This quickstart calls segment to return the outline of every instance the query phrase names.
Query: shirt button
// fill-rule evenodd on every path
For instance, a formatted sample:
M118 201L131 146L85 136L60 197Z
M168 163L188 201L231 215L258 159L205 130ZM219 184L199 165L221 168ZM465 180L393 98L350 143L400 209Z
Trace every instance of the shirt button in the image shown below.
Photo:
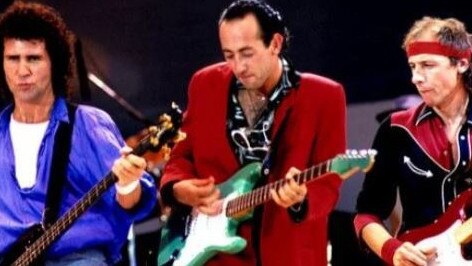
M451 182L451 178L449 178L448 177L447 182Z
M449 204L447 205L451 205L452 203L452 201L451 201L447 203Z
M466 161L462 161L462 165L465 166L466 166L467 162Z
M444 153L443 154L446 156L448 155L448 151L446 150L442 152Z
M461 140L465 140L466 139L464 135L461 135L460 138Z

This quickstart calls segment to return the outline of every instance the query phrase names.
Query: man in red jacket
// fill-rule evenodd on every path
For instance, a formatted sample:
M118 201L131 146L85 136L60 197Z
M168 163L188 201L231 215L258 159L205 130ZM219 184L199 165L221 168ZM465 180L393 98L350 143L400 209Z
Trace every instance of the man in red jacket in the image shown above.
M308 185L299 185L292 177L301 170L329 159L346 150L345 94L341 85L329 79L308 73L298 73L282 53L288 45L288 32L280 13L264 2L249 0L238 0L223 11L219 23L219 38L225 61L202 69L193 76L189 86L189 103L182 126L188 137L175 147L162 177L161 192L164 203L175 208L182 204L192 207L200 213L215 214L221 193L217 185L228 180L238 169L252 162L262 162L267 166L268 172L259 183L267 183L286 178L290 180L283 186L270 192L273 200L256 210L252 219L241 223L237 233L248 241L244 250L234 255L219 253L211 258L207 265L327 265L327 218L337 202L341 180L336 174L330 174Z

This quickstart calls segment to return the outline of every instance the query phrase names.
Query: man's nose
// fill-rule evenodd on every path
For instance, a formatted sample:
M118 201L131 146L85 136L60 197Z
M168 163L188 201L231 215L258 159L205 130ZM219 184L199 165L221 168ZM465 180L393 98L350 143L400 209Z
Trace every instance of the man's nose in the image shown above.
M235 69L236 73L240 74L247 70L247 65L245 61L246 60L244 60L239 57L235 59Z
M20 60L18 67L18 74L21 76L27 76L31 74L31 70L29 64L27 62L21 61Z
M425 78L424 73L420 73L420 71L416 70L412 70L412 76L411 80L413 84L416 84L421 83L425 81Z

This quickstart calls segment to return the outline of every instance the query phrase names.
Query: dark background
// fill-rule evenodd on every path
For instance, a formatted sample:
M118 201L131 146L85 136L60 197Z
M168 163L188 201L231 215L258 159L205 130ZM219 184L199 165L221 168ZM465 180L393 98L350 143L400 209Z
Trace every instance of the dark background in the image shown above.
M210 0L135 0L131 1L117 0L41 0L60 11L69 26L82 41L85 61L88 70L99 77L149 119L155 119L159 113L167 109L171 101L175 101L185 109L187 84L193 72L205 65L216 62L222 59L218 41L217 22L220 12L232 1ZM404 35L414 21L425 15L445 17L453 16L471 25L470 1L387 1L295 0L273 0L268 2L281 11L291 31L292 43L288 54L298 69L324 75L341 82L345 87L348 104L369 102L393 98L403 94L416 92L409 82L410 74L403 51L400 47ZM107 110L116 121L125 137L135 134L144 124L130 117L115 101L91 84L92 99L88 103ZM2 6L12 1L0 0Z

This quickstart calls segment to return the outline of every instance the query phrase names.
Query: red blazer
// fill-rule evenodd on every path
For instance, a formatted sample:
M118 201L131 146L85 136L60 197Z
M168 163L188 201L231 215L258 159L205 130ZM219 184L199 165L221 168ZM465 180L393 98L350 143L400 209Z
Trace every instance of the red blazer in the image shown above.
M346 109L344 92L341 85L326 78L310 74L302 74L299 87L291 90L282 101L276 110L272 136L278 136L277 147L269 182L285 177L286 172L292 166L301 170L331 158L340 153L344 153L346 148ZM233 175L241 166L231 148L225 124L226 120L230 83L233 76L229 67L224 62L201 69L193 76L189 86L189 98L187 111L183 124L183 131L187 133L187 138L176 145L166 166L161 183L162 188L170 181L192 178L213 176L217 183L223 182ZM295 223L289 216L287 210L271 202L265 204L262 216L262 227L260 231L260 258L263 265L327 265L327 227L328 215L334 208L339 195L339 188L341 181L337 175L329 175L308 184L308 215L301 223ZM251 239L252 222L241 223L239 234L248 240L248 247L242 252L236 255L217 254L207 265L255 265L255 257Z

